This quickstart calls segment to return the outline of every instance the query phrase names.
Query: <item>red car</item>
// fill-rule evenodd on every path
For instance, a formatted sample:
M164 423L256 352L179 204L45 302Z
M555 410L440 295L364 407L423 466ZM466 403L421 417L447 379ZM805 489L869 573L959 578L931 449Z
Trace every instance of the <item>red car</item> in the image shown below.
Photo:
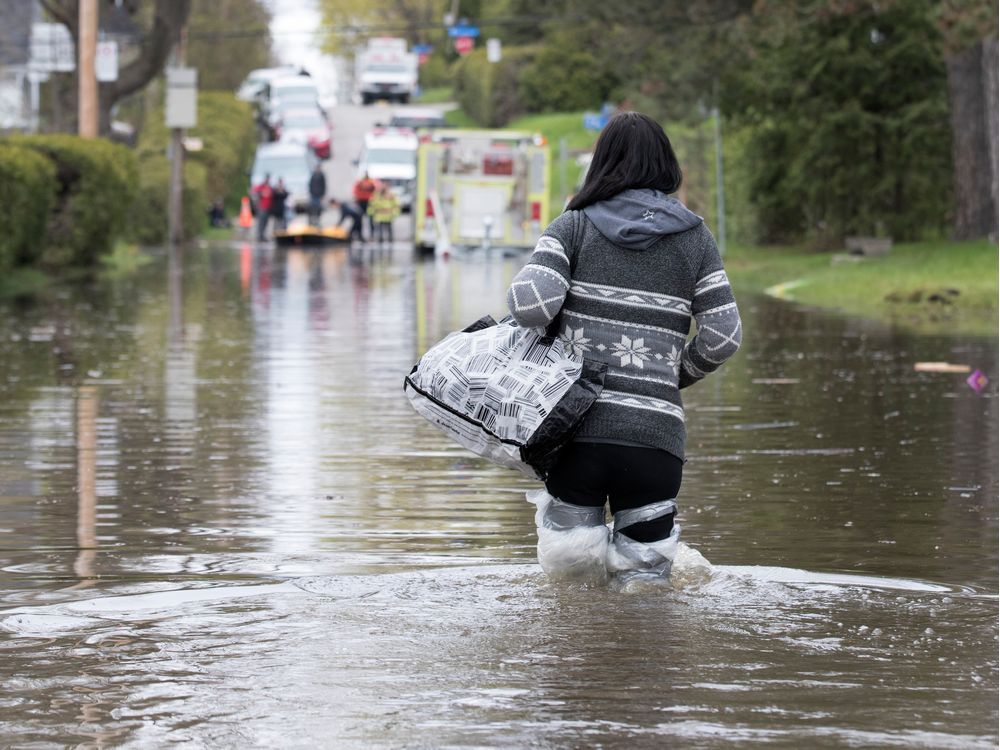
M275 128L277 140L281 142L300 142L308 144L319 158L324 159L330 158L332 153L332 141L331 126L321 110L317 108L290 109L282 113L280 120Z

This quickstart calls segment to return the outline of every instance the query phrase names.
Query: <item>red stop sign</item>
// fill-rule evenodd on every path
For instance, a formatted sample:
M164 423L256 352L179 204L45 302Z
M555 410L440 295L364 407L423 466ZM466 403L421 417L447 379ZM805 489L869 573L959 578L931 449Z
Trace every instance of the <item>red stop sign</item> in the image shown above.
M474 38L466 36L462 36L460 37L456 37L454 43L454 48L457 53L461 55L465 55L471 52L474 47Z

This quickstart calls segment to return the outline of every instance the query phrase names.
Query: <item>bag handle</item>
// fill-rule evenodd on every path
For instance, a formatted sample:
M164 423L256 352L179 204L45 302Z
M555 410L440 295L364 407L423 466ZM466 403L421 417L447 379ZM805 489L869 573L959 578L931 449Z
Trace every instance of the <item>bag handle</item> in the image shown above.
M573 210L573 228L570 252L567 254L570 267L570 283L572 279L575 270L577 258L582 244L585 225L585 221L581 210ZM559 323L561 316L561 310L547 326L545 330L544 339L550 344L558 335Z

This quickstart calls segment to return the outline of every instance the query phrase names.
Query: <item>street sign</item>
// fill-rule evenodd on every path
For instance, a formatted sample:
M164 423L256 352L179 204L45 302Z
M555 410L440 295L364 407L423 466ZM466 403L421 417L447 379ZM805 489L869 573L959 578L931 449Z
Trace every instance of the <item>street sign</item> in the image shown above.
M502 56L501 45L501 40L497 38L489 38L487 42L486 50L488 63L496 63L500 62Z
M474 38L480 36L480 30L478 27L466 24L464 24L451 26L448 30L449 37L453 38L468 37Z
M454 48L457 53L461 55L469 54L474 49L474 38L466 36L456 37L454 41Z
M197 68L167 68L167 92L165 118L167 128L191 128L197 125Z
M118 43L114 41L97 42L96 49L95 65L96 79L100 82L112 82L118 79L119 64Z
M606 126L609 120L614 114L616 110L616 106L610 103L603 104L600 112L585 112L583 118L583 125L586 130L601 131Z
M429 44L420 44L412 46L411 51L417 55L419 65L420 64L425 64L430 57L433 51L433 46Z
M583 127L588 130L597 131L601 131L607 124L609 117L607 114L595 112L585 112L583 116Z
M67 27L59 23L33 23L31 30L29 68L36 72L71 72L75 70L76 64L76 54L74 42Z

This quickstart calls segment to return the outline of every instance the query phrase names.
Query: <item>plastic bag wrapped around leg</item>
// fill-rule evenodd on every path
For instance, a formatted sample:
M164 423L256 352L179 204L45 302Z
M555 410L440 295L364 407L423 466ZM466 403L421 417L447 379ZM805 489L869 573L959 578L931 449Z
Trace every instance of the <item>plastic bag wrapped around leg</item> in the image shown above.
M527 500L537 506L535 517L538 535L538 562L547 575L555 579L599 583L607 580L606 563L610 533L604 522L604 508L581 506L564 502L554 497L543 489L527 493Z
M669 581L673 561L677 553L680 530L679 524L674 524L669 536L663 540L647 543L640 542L626 536L622 531L632 525L677 512L676 502L671 499L616 513L614 517L614 533L608 551L606 567L619 583L633 585L640 582L665 583Z

